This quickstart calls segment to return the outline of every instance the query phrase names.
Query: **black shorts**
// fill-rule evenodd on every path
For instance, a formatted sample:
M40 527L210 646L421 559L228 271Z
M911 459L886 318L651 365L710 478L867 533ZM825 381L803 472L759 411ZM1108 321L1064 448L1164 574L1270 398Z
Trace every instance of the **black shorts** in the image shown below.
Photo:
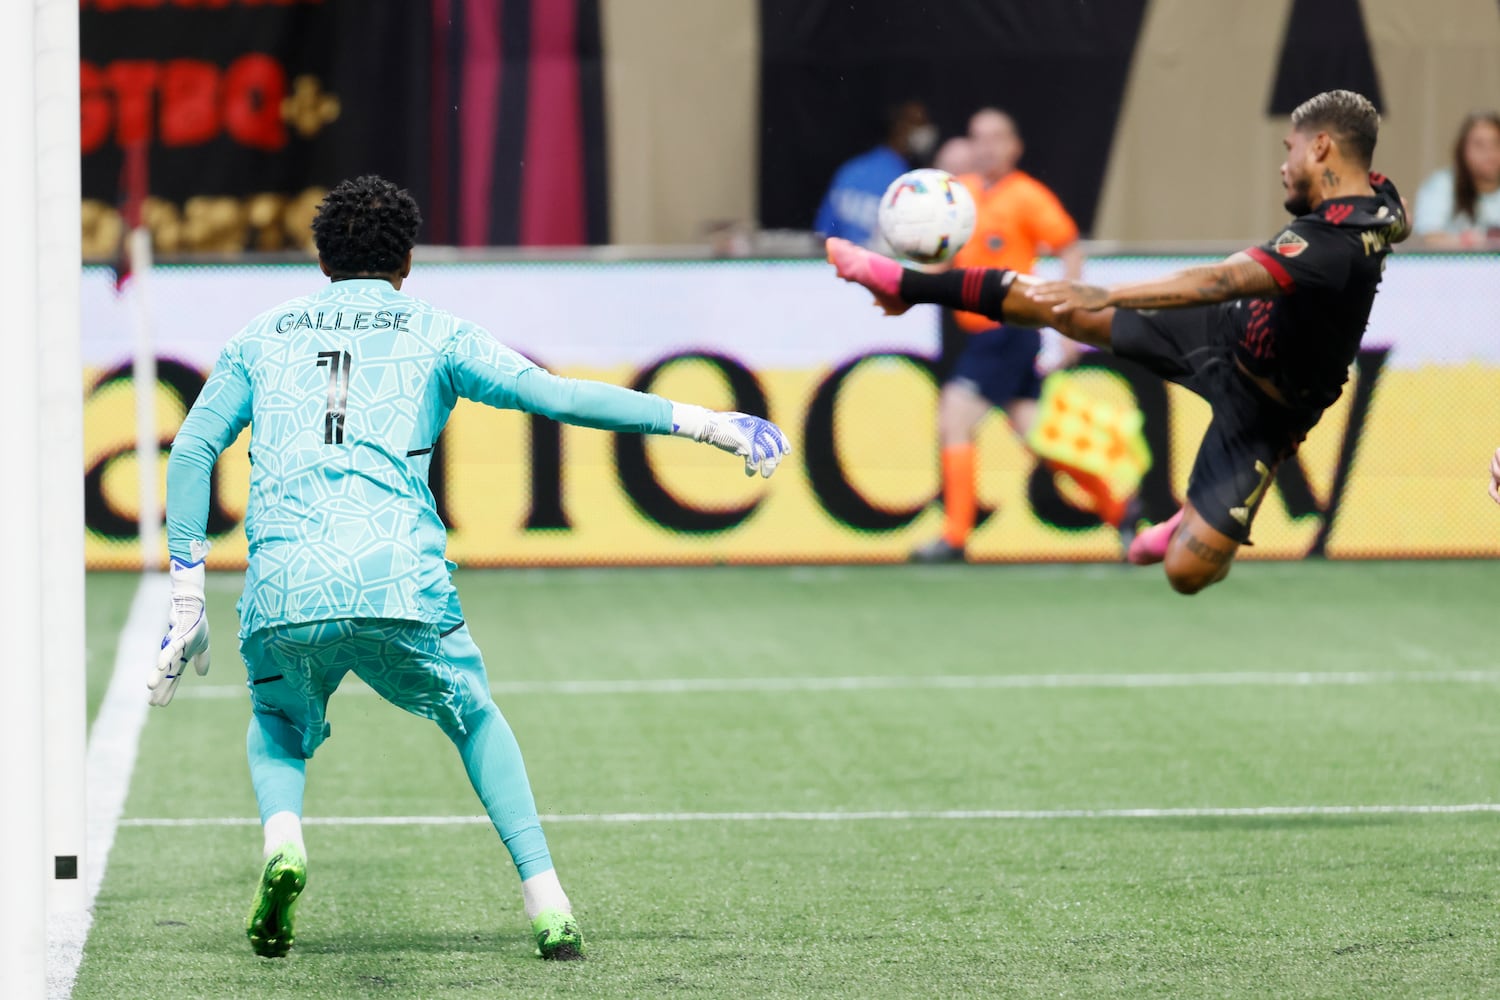
M964 384L996 406L1003 408L1016 399L1036 400L1040 397L1041 379L1036 370L1036 361L1041 345L1040 332L1035 329L1007 326L999 326L970 335L969 341L957 362L950 381Z
M1217 306L1147 312L1117 309L1111 327L1112 351L1120 357L1135 360L1159 376L1186 387L1210 403L1214 415L1199 448L1190 477L1187 500L1212 527L1240 543L1248 542L1251 524L1279 463L1292 455L1321 415L1321 409L1284 407L1266 395L1236 364L1233 350L1241 331L1234 312Z

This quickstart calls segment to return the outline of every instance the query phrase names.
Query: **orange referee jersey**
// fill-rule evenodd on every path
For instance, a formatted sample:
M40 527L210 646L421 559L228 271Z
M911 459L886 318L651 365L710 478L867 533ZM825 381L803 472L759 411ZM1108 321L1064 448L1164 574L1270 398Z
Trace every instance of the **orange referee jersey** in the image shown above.
M1026 173L1014 170L987 188L980 174L965 174L958 178L972 194L977 212L975 233L954 258L955 267L1007 268L1019 271L1031 271L1034 267L1040 246L1045 245L1051 252L1058 252L1075 242L1079 236L1076 224L1050 189ZM995 320L976 313L957 312L955 318L961 327L971 333L995 327Z

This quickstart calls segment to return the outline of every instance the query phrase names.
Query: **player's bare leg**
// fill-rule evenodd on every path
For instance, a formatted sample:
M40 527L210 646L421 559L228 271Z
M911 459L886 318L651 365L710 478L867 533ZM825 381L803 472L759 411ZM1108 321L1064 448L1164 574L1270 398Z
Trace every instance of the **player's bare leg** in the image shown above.
M1240 543L1212 527L1189 503L1169 520L1143 530L1130 547L1129 560L1141 566L1163 561L1169 584L1180 593L1191 595L1223 580L1228 574Z

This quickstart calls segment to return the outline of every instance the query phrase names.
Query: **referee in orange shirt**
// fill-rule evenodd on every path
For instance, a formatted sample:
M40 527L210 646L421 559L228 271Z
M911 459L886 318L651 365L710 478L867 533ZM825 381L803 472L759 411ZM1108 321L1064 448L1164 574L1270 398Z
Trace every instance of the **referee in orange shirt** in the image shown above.
M941 395L938 415L945 521L943 535L912 553L913 562L961 561L976 519L976 434L991 407L1003 409L1014 432L1024 441L1036 417L1042 379L1035 368L1042 337L1037 329L1000 325L980 314L957 312L956 321L971 337ZM958 177L972 193L978 213L974 235L953 259L954 267L1010 268L1020 272L1033 271L1037 255L1050 251L1062 260L1068 281L1080 279L1084 258L1079 246L1077 225L1050 189L1016 167L1024 148L1012 117L992 107L974 113L967 127L975 171ZM1076 359L1076 348L1068 341L1069 362Z

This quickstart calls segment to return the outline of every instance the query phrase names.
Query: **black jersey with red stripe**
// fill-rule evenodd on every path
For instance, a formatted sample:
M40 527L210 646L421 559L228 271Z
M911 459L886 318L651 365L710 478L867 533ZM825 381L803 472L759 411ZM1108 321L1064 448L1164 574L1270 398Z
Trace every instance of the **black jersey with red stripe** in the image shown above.
M1338 399L1358 351L1391 244L1405 237L1407 225L1400 197L1389 179L1372 173L1373 195L1327 199L1314 212L1298 217L1273 239L1245 252L1272 273L1282 294L1274 299L1242 300L1227 304L1240 331L1235 356L1254 375L1268 379L1292 405L1324 408Z

